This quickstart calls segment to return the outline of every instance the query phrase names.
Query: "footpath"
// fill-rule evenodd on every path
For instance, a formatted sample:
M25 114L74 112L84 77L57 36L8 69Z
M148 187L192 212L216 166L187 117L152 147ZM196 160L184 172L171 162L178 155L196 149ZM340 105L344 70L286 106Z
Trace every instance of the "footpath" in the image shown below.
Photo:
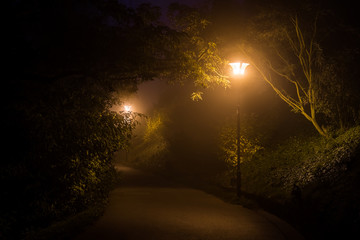
M214 196L199 190L191 189L150 174L124 166L117 166L117 170L122 173L123 181L121 187L113 190L110 195L110 202L103 216L75 239L78 240L108 240L113 239L134 240L211 240L304 240L302 236L288 224L275 216L263 211L253 211L238 205L227 203Z

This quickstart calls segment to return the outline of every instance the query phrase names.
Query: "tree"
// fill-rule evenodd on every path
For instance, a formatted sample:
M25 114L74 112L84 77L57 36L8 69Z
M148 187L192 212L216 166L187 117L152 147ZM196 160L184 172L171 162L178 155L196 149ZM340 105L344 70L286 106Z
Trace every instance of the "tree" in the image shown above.
M178 44L174 45L173 54L169 59L170 63L169 71L166 77L176 82L193 81L197 90L192 93L191 98L196 101L202 99L202 89L211 87L215 85L219 85L225 87L229 87L229 81L225 73L227 62L222 55L215 40L216 38L212 36L209 27L211 23L205 13L200 12L199 10L182 4L174 3L169 6L168 15L171 23L171 27L180 33Z
M318 15L311 21L311 25L307 21L307 28L300 26L300 21L297 15L289 18L282 15L277 15L272 14L265 16L261 16L262 19L261 24L265 18L268 23L268 25L262 27L258 26L258 36L254 43L251 43L247 46L243 45L239 46L242 52L249 60L251 64L259 73L262 78L267 82L280 98L284 101L291 107L293 111L302 114L306 119L310 121L321 136L329 137L329 133L326 128L319 123L319 116L328 110L323 100L332 96L336 92L327 92L323 91L323 85L330 85L335 78L335 74L333 64L326 60L322 49L316 39L317 33ZM269 18L275 20L269 24ZM262 41L261 45L258 41ZM326 124L325 120L322 124Z
M164 168L168 160L169 146L169 141L167 138L165 129L167 121L167 117L165 113L161 112L155 112L150 116L146 117L145 124L142 129L137 131L137 138L134 138L132 142L133 147L131 156L128 160L134 165L154 170L158 170Z
M12 238L21 238L25 230L38 228L75 214L94 204L105 201L114 179L115 173L111 159L115 151L126 148L131 138L136 121L128 122L124 120L124 115L111 111L112 105L121 104L119 96L135 91L139 82L151 79L161 71L162 47L168 28L157 25L157 9L145 4L135 10L129 9L115 1L50 1L39 1L18 1L12 5L12 22L9 47L10 53L8 60L10 67L6 69L11 73L4 83L6 91L12 94L5 106L6 147L8 157L1 160L0 176L4 198L7 202L1 208L1 222L2 236Z

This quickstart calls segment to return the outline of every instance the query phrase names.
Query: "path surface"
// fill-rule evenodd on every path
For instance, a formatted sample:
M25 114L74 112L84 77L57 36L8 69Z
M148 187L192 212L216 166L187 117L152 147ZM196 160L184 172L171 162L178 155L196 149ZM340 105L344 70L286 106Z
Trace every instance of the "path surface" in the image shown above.
M118 166L118 170L123 173L123 186L112 191L110 198L110 203L103 217L75 239L80 240L105 240L109 239L124 240L241 240L289 239L293 240L302 239L300 235L286 223L275 217L264 212L255 212L238 205L232 205L202 191L184 187L128 167Z

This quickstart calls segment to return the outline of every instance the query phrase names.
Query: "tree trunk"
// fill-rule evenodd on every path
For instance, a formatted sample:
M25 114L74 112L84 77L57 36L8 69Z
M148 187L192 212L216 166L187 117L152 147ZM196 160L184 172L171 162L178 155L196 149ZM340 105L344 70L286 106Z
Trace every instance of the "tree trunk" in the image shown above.
M315 118L313 119L311 120L313 121L311 121L313 125L320 134L325 137L329 137L329 136L318 124Z

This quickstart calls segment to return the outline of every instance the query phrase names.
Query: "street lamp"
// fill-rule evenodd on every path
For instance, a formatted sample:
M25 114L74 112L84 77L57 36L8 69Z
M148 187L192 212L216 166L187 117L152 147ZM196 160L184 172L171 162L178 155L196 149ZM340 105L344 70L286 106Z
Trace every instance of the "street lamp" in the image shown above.
M130 105L124 105L124 112L123 110L125 118L125 119L127 123L130 123L131 118L131 114L132 110L131 111L132 106Z
M132 106L128 105L125 105L124 107L124 111L127 113L131 112L131 110Z
M232 67L234 75L240 75L238 74L244 75L246 67L250 65L249 63L245 63L233 62L235 63L230 63L228 64Z
M240 197L241 195L241 178L240 159L240 111L240 104L238 100L237 111L237 159L236 178L236 188L237 196ZM246 67L250 65L249 63L243 63L236 62L232 63L229 63L233 70L233 74L236 75L244 75Z

